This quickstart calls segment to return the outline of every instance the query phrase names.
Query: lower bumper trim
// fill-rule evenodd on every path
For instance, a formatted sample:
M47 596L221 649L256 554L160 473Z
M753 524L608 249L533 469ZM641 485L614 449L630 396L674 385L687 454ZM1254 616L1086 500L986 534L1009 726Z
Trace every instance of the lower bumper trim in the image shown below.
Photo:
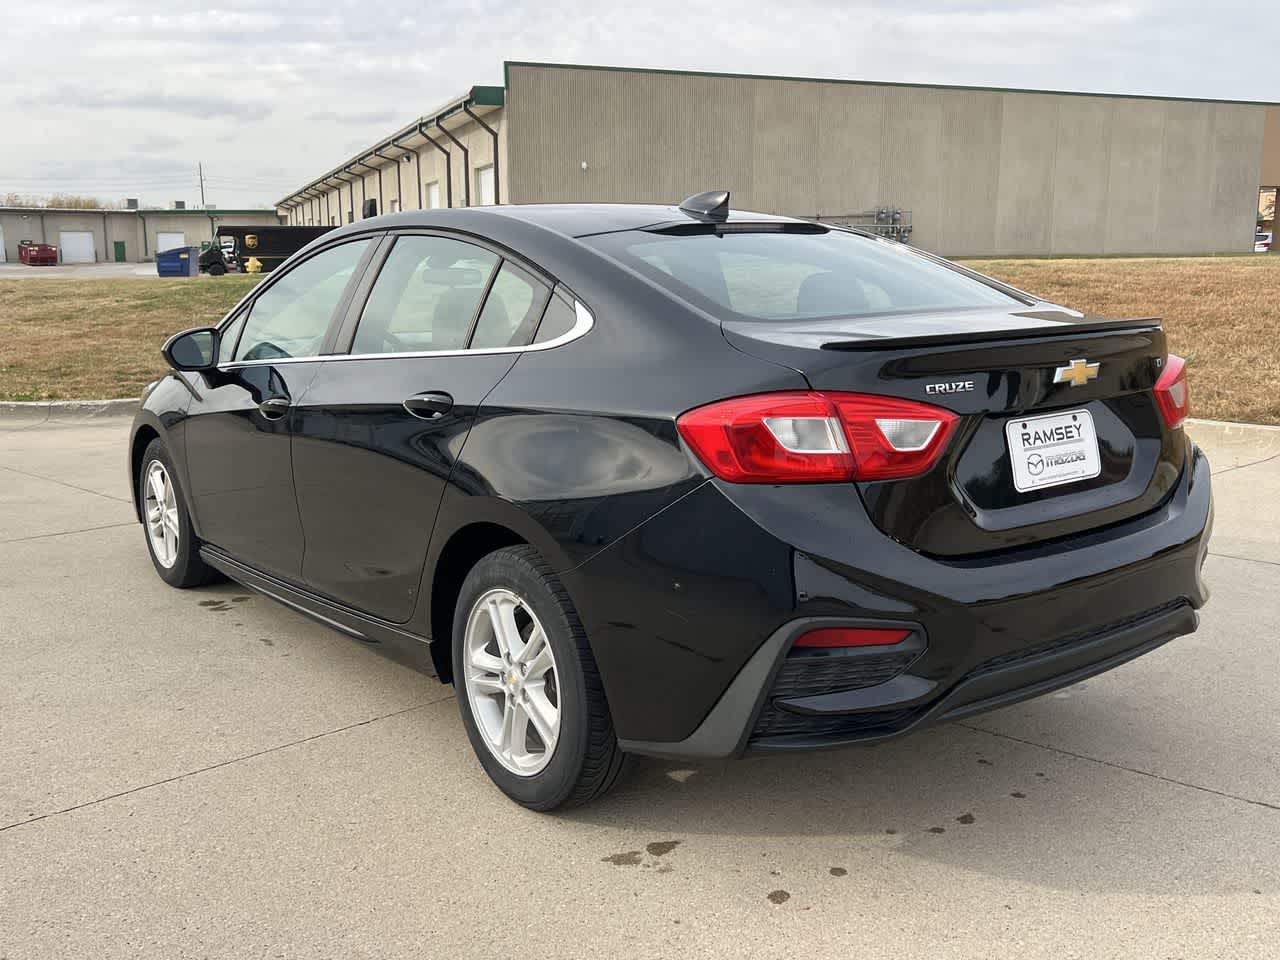
M697 730L683 741L666 743L620 740L622 750L653 756L687 759L729 758L747 752L757 753L825 749L872 743L903 735L934 723L958 719L1039 696L1117 667L1197 628L1199 617L1189 601L1179 600L1099 631L1071 645L1051 643L1009 662L983 665L931 703L885 704L885 710L810 714L813 725L805 733L748 740L751 729L769 695L773 679L786 655L792 639L815 623L812 619L791 623L771 636L752 658Z

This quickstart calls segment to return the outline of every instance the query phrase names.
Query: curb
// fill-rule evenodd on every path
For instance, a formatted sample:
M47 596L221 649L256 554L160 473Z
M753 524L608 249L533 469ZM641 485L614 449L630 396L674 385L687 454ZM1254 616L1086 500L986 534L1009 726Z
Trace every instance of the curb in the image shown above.
M0 401L0 420L16 420L32 423L36 423L67 418L86 419L115 416L131 416L138 410L140 401L135 399L40 401L34 402Z
M1252 431L1261 431L1265 433L1280 433L1280 425L1258 424L1236 421L1226 421L1203 418L1189 417L1186 422L1191 426L1205 426L1224 430L1245 432Z

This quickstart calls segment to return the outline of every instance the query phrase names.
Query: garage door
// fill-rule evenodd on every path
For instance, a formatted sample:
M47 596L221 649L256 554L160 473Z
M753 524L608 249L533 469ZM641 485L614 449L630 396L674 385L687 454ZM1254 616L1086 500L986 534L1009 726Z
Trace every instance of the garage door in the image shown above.
M95 259L93 236L91 232L61 231L59 235L59 244L62 262L66 264L77 263L94 263Z
M181 232L159 232L157 235L156 253L186 246L185 234Z

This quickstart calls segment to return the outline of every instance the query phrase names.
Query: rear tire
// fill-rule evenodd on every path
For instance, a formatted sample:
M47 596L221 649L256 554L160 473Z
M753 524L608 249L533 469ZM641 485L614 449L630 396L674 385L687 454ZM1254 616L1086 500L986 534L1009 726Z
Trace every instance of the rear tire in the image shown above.
M212 276L221 276L227 273L227 269L223 264L215 263L208 268L208 273Z
M142 519L148 551L156 571L165 582L174 587L187 588L207 584L219 578L218 572L205 563L199 554L199 543L194 534L182 489L168 451L163 441L157 438L151 441L144 453L138 481L139 499L142 504Z
M616 783L623 763L598 670L576 611L558 578L538 552L528 545L500 549L482 558L465 578L457 603L453 631L454 684L462 720L479 761L495 784L516 803L541 812L582 804L603 795Z

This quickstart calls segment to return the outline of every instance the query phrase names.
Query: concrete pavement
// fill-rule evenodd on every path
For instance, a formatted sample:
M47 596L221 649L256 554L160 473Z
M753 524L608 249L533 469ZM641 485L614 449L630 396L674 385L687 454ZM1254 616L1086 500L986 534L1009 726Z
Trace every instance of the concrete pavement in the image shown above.
M140 277L157 277L156 263L117 263L63 264L35 267L12 261L0 264L0 280L49 279L98 279Z
M472 755L449 690L234 584L176 592L155 577L129 506L123 466L126 418L77 422L0 420L0 957L691 957L1270 957L1280 953L1280 535L1280 435L1197 424L1193 431L1214 462L1218 525L1207 573L1214 594L1200 630L1120 669L1057 694L873 749L700 766L638 760L617 791L599 804L555 817L524 812L492 789Z

